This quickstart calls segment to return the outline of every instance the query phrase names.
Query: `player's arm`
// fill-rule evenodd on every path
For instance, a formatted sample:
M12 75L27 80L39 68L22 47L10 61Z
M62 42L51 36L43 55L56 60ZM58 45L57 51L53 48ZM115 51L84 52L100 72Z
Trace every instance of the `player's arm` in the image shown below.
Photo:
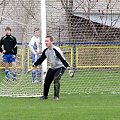
M37 54L34 49L33 47L34 45L34 37L32 37L29 43L29 47L31 51L33 54Z
M29 47L32 53L35 54L36 54L35 49L34 51L33 45L29 44Z
M15 57L17 54L17 41L15 37L14 39L14 48L13 49Z
M55 52L57 57L58 57L66 68L71 66L68 64L68 63L60 53L55 49L54 50Z
M43 62L46 58L45 51L48 49L46 48L43 52L39 59L34 63L33 67L35 67L35 68Z
M2 49L2 38L0 41L0 52L1 54L3 50Z

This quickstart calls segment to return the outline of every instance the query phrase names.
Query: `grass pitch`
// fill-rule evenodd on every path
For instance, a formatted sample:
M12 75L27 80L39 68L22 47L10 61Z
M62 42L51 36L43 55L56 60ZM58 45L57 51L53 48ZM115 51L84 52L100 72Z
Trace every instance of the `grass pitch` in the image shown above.
M51 86L49 99L44 101L45 100L39 100L38 96L37 98L31 97L26 98L8 97L0 97L0 120L120 120L120 71L118 70L110 70L112 71L103 70L99 71L95 70L88 71L90 70L85 71L83 70L84 71L79 71L75 73L75 77L71 80L68 76L68 72L67 74L66 72L62 78L61 85L61 92L60 99L59 101L55 101L52 99L53 95L53 87ZM10 81L8 82L4 80L4 72L0 72L0 94L4 96L4 94L13 95L18 93L21 94L30 94L39 93L40 89L39 90L40 86L38 84L34 84L34 86L31 82L31 78L30 74L25 74L23 73L19 74L18 78L19 78L16 82Z
M52 96L50 95L48 100L39 100L39 98L18 98L4 97L0 97L0 120L119 120L120 118L120 96L118 95L84 95L72 94L68 95L66 94L62 94L60 99L61 100L57 101L52 100Z

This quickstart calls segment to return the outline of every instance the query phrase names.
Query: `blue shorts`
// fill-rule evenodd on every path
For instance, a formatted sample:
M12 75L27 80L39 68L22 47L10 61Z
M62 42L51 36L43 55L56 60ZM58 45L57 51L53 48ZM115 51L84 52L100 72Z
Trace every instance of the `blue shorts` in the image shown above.
M3 61L6 63L16 62L16 58L13 58L13 54L4 54L3 57Z

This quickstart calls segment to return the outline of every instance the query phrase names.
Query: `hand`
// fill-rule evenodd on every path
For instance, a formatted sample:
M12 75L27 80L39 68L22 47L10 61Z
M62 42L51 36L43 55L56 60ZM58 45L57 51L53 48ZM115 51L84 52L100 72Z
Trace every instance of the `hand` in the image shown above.
M69 74L71 78L74 77L74 70L69 70Z
M37 55L37 52L33 53L36 55Z
M33 70L37 70L37 66L33 66L32 70L33 68Z
M71 68L69 67L65 68L68 70L71 70Z
M12 58L16 58L16 55L13 55Z
M69 74L71 78L74 77L74 70L72 68L68 67L65 69L69 70Z
M27 73L31 72L32 70L36 70L38 68L35 66L33 66L29 69L28 69Z
M2 52L3 54L6 53L6 50L3 50Z

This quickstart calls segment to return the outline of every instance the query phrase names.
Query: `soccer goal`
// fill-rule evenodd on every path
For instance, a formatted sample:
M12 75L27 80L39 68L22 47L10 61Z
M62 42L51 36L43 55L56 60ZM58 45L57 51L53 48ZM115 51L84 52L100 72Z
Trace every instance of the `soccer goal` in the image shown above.
M60 47L62 50L66 59L70 64L71 68L73 68L75 72L74 78L70 78L69 73L67 69L61 79L61 93L70 94L120 94L120 6L120 2L116 0L111 1L97 0L78 0L67 0L69 1L61 0L60 1L54 0L29 0L23 1L15 0L14 2L10 1L9 3L6 3L4 10L0 15L0 37L4 36L4 30L6 26L10 26L12 29L12 34L17 38L18 44L17 67L17 81L6 81L4 73L4 64L2 60L2 54L0 57L0 96L30 97L41 96L43 92L44 75L41 79L43 81L35 84L32 83L32 75L30 71L29 73L26 71L30 70L32 65L31 60L31 53L29 49L28 44L32 36L33 36L34 28L38 27L41 31L40 40L41 38L41 44L40 49L41 51L45 48L44 39L46 35L52 35L54 39L54 44ZM50 63L46 62L41 69L44 73L50 65ZM51 86L49 94L53 94L53 86ZM2 12L2 4L0 9ZM10 71L12 69L10 63ZM12 8L10 10L7 8Z

